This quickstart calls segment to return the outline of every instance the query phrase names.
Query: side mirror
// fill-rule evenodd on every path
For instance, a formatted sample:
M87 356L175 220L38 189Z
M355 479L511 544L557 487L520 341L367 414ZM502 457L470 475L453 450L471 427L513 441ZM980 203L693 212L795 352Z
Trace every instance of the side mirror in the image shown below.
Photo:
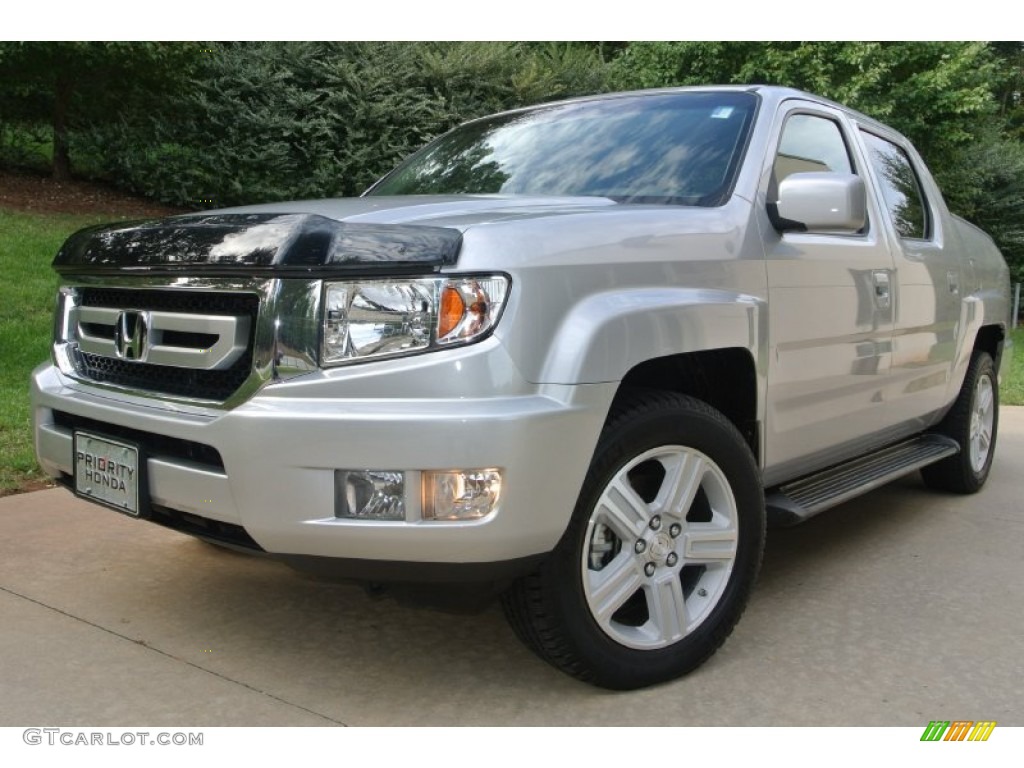
M768 213L773 225L779 232L792 231L835 233L855 233L862 229L866 222L866 192L863 180L854 174L826 172L792 173L778 185L778 202L768 204Z

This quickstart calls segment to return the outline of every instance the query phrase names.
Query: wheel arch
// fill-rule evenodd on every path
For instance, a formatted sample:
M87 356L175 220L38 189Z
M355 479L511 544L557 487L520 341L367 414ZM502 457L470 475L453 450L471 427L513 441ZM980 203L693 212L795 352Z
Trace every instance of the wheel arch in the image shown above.
M618 382L618 395L638 389L654 389L688 395L707 403L725 415L743 435L758 461L762 454L759 424L763 421L763 394L766 382L766 301L751 295L720 290L668 287L625 290L591 295L568 312L554 336L542 369L541 382L564 384Z
M616 397L621 398L638 389L648 389L672 392L693 397L706 403L723 414L740 432L758 462L761 454L761 440L757 367L751 351L739 346L664 356L645 361L633 367L621 381Z
M1000 364L1007 335L1005 327L1000 324L983 325L978 331L974 340L973 351L985 351L992 357L997 373L1000 369Z
M632 369L646 361L677 354L737 347L748 350L755 360L765 345L762 337L766 330L767 302L754 296L728 291L670 287L661 288L647 287L593 294L578 303L564 316L549 345L541 370L539 381L556 384L578 384L621 381Z

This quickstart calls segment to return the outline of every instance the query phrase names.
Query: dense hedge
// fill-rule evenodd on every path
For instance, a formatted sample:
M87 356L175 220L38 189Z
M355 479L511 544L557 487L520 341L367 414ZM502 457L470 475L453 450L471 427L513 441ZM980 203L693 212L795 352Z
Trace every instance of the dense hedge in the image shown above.
M462 121L502 109L606 88L605 68L594 50L568 45L531 46L493 43L420 44L384 43L249 43L215 45L200 61L185 91L167 94L166 108L155 114L127 111L118 121L75 132L72 152L80 163L139 192L165 202L203 207L294 198L356 195L415 148Z

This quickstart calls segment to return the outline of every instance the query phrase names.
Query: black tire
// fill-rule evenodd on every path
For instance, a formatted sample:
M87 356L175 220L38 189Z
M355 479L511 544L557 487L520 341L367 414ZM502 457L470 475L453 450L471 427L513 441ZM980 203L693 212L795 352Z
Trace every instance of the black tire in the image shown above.
M934 431L954 439L962 447L959 453L922 469L921 474L926 484L933 489L965 494L975 493L985 484L991 468L998 429L998 407L999 401L998 380L992 358L987 352L976 350L973 355L960 392L952 408ZM979 447L975 439L977 425L986 423L983 406L986 388L989 392L991 413L991 426L983 460L977 451Z
M646 391L623 397L615 404L603 430L569 526L555 550L535 573L517 582L503 597L504 610L516 634L540 657L574 677L609 689L634 689L670 680L689 672L713 654L732 631L744 609L760 567L765 537L765 500L753 454L736 428L720 413L701 401L672 393ZM679 496L683 502L668 502L662 497L694 487L696 492ZM623 533L631 527L637 534L631 542ZM692 479L673 483L675 477Z

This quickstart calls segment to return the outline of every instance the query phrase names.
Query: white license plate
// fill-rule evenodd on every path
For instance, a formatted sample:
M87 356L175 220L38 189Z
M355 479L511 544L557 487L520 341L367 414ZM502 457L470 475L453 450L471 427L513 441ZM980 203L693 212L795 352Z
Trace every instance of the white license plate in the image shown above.
M80 496L109 506L128 515L139 516L140 512L139 490L140 486L139 451L138 446L77 431L74 436L74 491Z

